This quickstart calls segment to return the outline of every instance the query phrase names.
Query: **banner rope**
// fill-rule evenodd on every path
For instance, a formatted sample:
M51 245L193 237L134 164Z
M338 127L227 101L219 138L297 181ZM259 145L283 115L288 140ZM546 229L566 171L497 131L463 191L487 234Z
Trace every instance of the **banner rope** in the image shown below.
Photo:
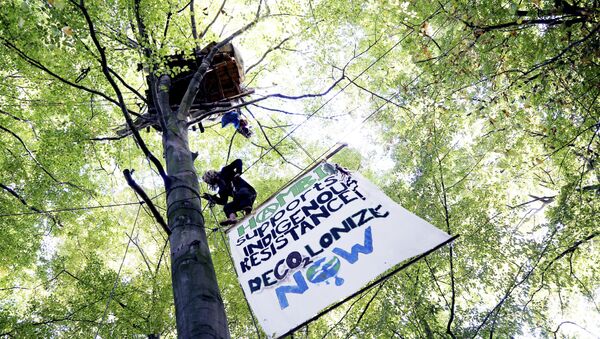
M239 277L236 269L235 268L235 263L232 256L230 249L225 238L223 229L218 226L219 224L218 219L217 219L212 206L208 203L205 205L208 206L210 210L212 216L216 224L222 239L224 246L226 250L231 263L231 266L235 273L238 281L238 284L244 295L244 299L252 319L252 322L255 328L258 338L261 339L260 331L256 322L255 316L251 308L248 300L245 294L244 290L239 281ZM201 191L203 186L200 186Z

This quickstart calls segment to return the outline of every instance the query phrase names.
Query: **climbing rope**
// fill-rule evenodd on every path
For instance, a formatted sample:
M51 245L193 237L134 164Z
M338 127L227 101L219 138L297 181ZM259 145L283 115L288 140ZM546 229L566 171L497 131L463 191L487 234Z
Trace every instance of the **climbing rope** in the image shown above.
M129 239L124 253L123 258L119 267L113 286L109 295L101 321L93 338L98 338L98 335L105 321L110 303L114 297L114 293L118 284L119 279L121 271L127 256L129 247L133 238L129 237ZM132 237L137 224L137 223L141 208L141 205L139 205L135 220L130 233Z
M120 203L105 205L88 206L82 207L66 208L50 210L45 210L24 212L14 213L0 214L0 218L5 217L19 216L26 215L43 214L64 212L85 211L95 209L102 209L107 208L127 206L134 205L142 205L146 204L142 201L138 201L136 202ZM149 199L153 200L162 195L166 192L162 192Z
M245 293L242 287L239 283L239 277L237 271L235 268L235 263L225 237L223 229L217 226L217 230L220 230L221 239L227 252L229 258L233 269L238 279L238 284L242 290L244 294L244 299L246 303L249 312L251 316L254 327L255 327L256 333L259 339L261 338L260 331L254 315L251 308L249 303L245 295ZM218 219L217 219L212 206L208 202L207 205L214 220L216 225L219 225ZM202 190L202 186L200 189Z

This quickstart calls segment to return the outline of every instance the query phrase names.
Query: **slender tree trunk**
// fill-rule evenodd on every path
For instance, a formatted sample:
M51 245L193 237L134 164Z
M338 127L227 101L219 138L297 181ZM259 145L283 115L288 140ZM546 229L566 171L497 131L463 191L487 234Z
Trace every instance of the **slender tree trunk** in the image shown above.
M177 112L167 109L165 116L167 128L163 133L163 148L165 153L167 169L171 182L167 190L167 207L168 225L172 232L170 237L172 281L175 304L177 329L179 338L230 338L223 303L218 286L215 272L207 242L199 195L199 186L198 177L194 167L192 154L189 149L188 137L186 121L178 119Z

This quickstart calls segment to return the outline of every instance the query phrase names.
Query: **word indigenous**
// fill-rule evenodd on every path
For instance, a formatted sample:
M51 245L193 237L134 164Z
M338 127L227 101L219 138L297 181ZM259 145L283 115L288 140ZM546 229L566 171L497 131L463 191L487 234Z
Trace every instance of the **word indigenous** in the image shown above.
M301 179L297 181L289 188L287 192L282 191L275 196L275 202L269 204L264 207L254 216L250 218L246 225L240 225L237 230L239 236L243 236L247 230L256 228L258 224L260 224L270 219L279 219L286 211L282 211L281 207L286 207L287 212L298 207L301 201L305 201L305 197L312 189L312 185L331 174L335 174L335 170L332 166L325 164L321 164ZM291 193L293 200L286 206L287 202L286 198L290 196ZM262 230L270 224L266 223L261 225ZM277 218L273 218L276 214L280 216ZM240 242L241 237L238 241Z
M255 220L265 220L260 225L249 232L239 237L236 242L237 247L243 246L244 259L240 263L241 271L245 273L269 259L292 242L296 241L319 225L332 214L351 202L365 197L357 190L356 181L350 178L342 182L337 176L329 176L322 183L311 177L307 176L297 182L288 192L279 194L276 198L277 202L265 206L258 214ZM285 202L285 196L291 192L297 192L291 202ZM305 198L307 194L312 191L313 198L309 200ZM322 167L318 167L314 173L319 173ZM312 182L312 186L305 185ZM253 225L251 220L248 225ZM240 231L244 225L237 230ZM302 192L299 188L303 188Z

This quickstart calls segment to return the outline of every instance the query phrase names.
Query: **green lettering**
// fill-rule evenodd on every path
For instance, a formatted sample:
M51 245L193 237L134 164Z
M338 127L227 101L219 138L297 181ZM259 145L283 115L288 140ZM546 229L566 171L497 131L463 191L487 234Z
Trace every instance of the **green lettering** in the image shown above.
M276 199L280 207L286 204L285 197L287 196L291 193L294 197L297 195L296 188L296 184L298 183L294 183L288 190L287 192L281 191L281 192L277 194Z
M252 216L249 221L247 225L245 226L242 225L238 227L238 235L240 236L244 235L244 234L246 230L255 228L257 224L254 216Z
M261 223L267 220L277 212L279 208L279 204L277 203L273 203L264 207L261 211L256 214L256 218L259 223Z
M298 181L294 184L295 192L294 196L296 196L304 191L318 181L310 175L307 175Z

